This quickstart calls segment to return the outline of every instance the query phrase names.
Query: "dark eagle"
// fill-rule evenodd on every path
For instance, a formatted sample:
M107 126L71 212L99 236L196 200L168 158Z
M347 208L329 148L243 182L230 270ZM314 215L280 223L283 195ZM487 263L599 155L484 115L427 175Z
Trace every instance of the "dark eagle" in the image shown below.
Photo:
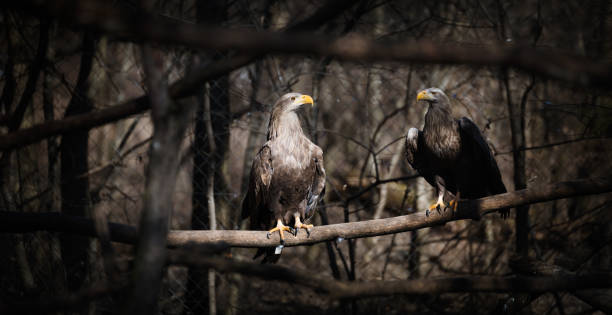
M449 193L453 195L449 205L456 211L458 198L474 199L506 192L498 166L491 152L478 127L467 116L456 120L451 113L450 101L443 91L437 88L430 88L418 92L417 101L425 101L429 103L428 111L425 116L423 131L413 128L409 129L406 139L406 154L408 162L430 184L436 188L438 195L437 202L430 206L426 213L434 209L446 208L444 201L445 194ZM502 209L501 213L504 218L508 216L508 209Z
M284 231L289 231L297 235L298 229L303 228L309 234L313 225L302 223L313 216L318 201L324 196L325 180L322 149L310 141L303 132L296 110L304 104L314 104L312 97L296 93L289 93L284 95L275 103L269 121L266 141L253 160L250 176L248 191L242 205L242 218L250 217L250 228L254 230L268 230L268 237L273 233L278 231L282 245L284 241ZM262 262L276 262L280 256L274 254L274 248L260 248L254 258L266 253Z

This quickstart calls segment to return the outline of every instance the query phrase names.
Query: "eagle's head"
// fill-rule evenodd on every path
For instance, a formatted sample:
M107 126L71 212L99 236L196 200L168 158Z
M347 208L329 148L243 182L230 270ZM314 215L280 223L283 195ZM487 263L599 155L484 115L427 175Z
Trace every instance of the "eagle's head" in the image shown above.
M314 107L314 102L312 97L308 95L304 95L299 93L287 93L280 98L276 103L274 107L277 108L282 108L282 112L287 112L294 111L299 108L304 104L312 104Z
M426 89L419 91L419 92L417 96L417 101L421 101L422 100L427 102L431 104L436 103L449 104L449 100L445 93L440 89L438 88L433 87L431 88Z

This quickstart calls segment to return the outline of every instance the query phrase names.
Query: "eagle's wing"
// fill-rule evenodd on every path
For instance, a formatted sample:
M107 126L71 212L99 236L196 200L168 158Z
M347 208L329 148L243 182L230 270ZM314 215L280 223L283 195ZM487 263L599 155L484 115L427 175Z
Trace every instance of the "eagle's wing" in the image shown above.
M305 214L305 219L311 218L314 214L314 210L316 207L318 202L324 197L325 191L325 187L326 173L324 167L323 154L321 148L313 144L313 158L310 167L314 169L313 181L308 191L307 202Z
M273 214L267 206L270 192L270 186L274 170L271 149L269 143L266 143L254 158L251 169L248 190L242 206L242 219L250 217L250 228L253 230L265 230L270 228L274 221ZM263 263L275 263L280 257L280 255L274 255L275 247L268 247L266 248L259 248L253 258L253 260L264 254Z
M272 156L270 148L266 143L260 150L253 160L250 175L248 190L242 206L242 219L249 217L251 217L251 228L257 228L263 222L259 222L264 214L261 212L269 191L269 188L274 170L272 163Z
M469 118L464 117L459 120L459 123L462 141L462 145L465 145L466 149L471 150L471 154L476 160L477 163L483 163L478 166L482 169L485 178L490 189L491 194L496 194L503 193L507 191L503 183L501 175L497 164L487 143L483 137L479 129Z
M436 187L435 176L436 175L429 165L425 151L426 150L422 132L416 128L410 128L405 139L405 152L406 158L411 167L415 170L432 186Z
M418 171L417 157L418 153L418 147L419 137L421 132L416 128L410 128L406 136L405 141L405 154L408 162L412 168Z
M487 190L487 195L493 195L507 192L506 188L503 182L499 168L487 143L483 137L478 127L466 116L458 120L462 143L462 150L469 150L465 152L471 158L474 169L478 169L478 180L482 181L485 185ZM502 217L507 217L508 214L507 209L501 209Z

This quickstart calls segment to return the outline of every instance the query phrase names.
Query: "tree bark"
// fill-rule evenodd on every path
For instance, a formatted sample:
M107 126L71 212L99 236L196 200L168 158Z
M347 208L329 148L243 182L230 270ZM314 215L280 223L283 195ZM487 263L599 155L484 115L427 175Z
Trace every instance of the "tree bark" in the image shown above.
M297 246L335 240L339 237L347 238L362 238L411 231L445 224L447 222L468 219L478 220L483 216L501 209L571 197L612 192L612 179L606 178L589 179L555 183L478 199L461 201L458 208L454 214L450 211L425 215L424 210L413 214L382 219L317 226L312 229L310 237L301 234L285 239L285 246ZM92 221L85 218L62 215L55 213L14 213L0 211L0 232L17 233L35 232L43 230L65 232L81 235L96 236ZM278 236L267 238L264 231L238 231L218 230L216 231L171 231L168 235L167 246L172 247L190 246L194 244L239 247L271 247L279 244ZM137 238L137 230L133 227L121 224L109 223L110 236L113 241L125 243L135 243Z
M333 280L328 277L314 274L305 270L284 267L279 265L264 265L230 260L219 258L212 258L195 255L181 251L168 255L168 263L195 266L202 268L213 268L220 272L236 272L269 280L277 280L301 285L312 288L316 291L328 294L331 299L340 299L395 295L424 295L457 292L552 292L597 288L608 288L612 283L612 275L608 273L600 273L581 275L569 275L542 277L512 276L508 277L490 276L463 276L444 278L389 281L376 280L364 282L344 281Z
M166 253L166 243L169 224L169 217L173 204L173 197L180 159L176 159L176 152L180 151L182 141L187 125L187 119L191 116L192 106L181 106L173 104L169 94L166 79L162 77L164 61L162 53L144 45L143 50L143 64L145 69L147 86L151 95L152 116L154 132L150 147L150 159L146 171L146 182L144 202L139 234L132 285L125 301L124 314L156 314L158 309L158 296L161 286L162 270Z
M505 86L508 110L510 122L513 158L513 177L515 190L520 190L527 187L525 148L526 144L525 135L525 110L527 98L534 85L534 78L532 77L530 82L523 94L517 109L512 100L512 98L509 75L506 69L503 75L503 81ZM528 255L528 236L530 227L529 218L529 206L526 205L516 208L516 217L515 221L516 231L516 251L522 255Z
M380 296L401 295L417 295L424 296L448 293L483 292L499 293L514 292L527 292L538 293L568 291L577 292L586 292L609 288L612 283L612 275L608 273L597 273L581 275L525 276L461 276L441 278L387 281L378 280L359 282L338 281L304 270L276 265L266 265L198 255L188 251L170 252L166 260L168 264L189 266L195 268L212 268L224 273L239 273L264 279L281 281L314 289L318 293L326 294L330 299L341 299ZM40 298L34 301L15 301L0 303L0 312L11 314L23 313L28 314L69 309L85 302L120 290L125 287L120 284L98 284L74 294L55 296L51 298Z
M68 215L85 217L89 216L89 181L87 176L80 176L88 171L88 143L89 131L76 131L63 135L60 146L61 162L60 169L61 212ZM90 241L87 237L62 234L60 238L61 250L67 282L68 290L77 290L81 288L88 276L88 253ZM89 86L88 78L92 69L95 50L95 40L92 33L87 32L83 36L83 44L81 62L77 81L72 98L66 110L65 116L68 117L89 112L94 108L88 96Z

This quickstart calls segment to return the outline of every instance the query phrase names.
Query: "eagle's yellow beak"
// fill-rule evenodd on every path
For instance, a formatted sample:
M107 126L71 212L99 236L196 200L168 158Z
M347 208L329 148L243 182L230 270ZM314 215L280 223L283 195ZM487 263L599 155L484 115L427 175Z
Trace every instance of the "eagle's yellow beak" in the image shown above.
M419 92L417 96L417 101L423 100L427 101L434 100L433 95L426 90L423 90Z
M309 104L310 104L314 106L314 101L312 97L308 95L301 95L301 96L297 98L294 102L296 105Z

